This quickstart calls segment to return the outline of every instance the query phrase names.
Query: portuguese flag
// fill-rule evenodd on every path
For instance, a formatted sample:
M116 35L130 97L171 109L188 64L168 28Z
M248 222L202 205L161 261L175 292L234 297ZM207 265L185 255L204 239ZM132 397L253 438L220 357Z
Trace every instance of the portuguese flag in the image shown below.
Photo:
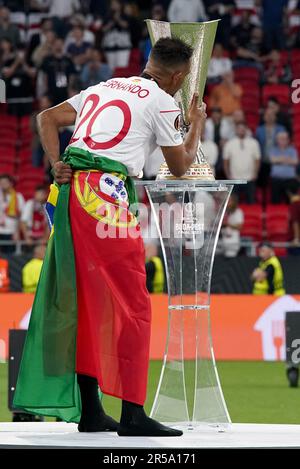
M141 236L120 236L121 220L125 220L125 226L137 227L136 216L108 195L101 192L100 178L113 173L123 180L130 204L137 202L134 185L123 164L104 158L95 157L90 153L77 148L70 148L63 154L63 161L71 166L75 173L71 184L66 184L54 189L57 193L54 221L33 306L29 328L26 339L14 400L14 407L38 414L57 417L68 422L79 422L81 414L81 405L79 389L76 378L76 372L96 377L102 392L143 405L146 395L150 334L150 300L146 289L143 242ZM116 229L114 237L103 237L99 235L99 226L102 233L113 225Z

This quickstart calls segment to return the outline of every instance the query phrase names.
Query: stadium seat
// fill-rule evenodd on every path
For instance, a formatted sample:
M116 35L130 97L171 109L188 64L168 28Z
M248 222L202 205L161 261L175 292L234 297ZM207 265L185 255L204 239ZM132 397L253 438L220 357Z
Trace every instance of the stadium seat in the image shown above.
M295 63L300 62L300 50L298 49L293 49L291 52L291 64Z
M263 213L261 205L256 204L252 205L240 204L239 206L242 210L244 214L244 223L243 227L241 231L241 237L249 238L254 241L261 241L263 238Z
M275 205L269 204L266 209L266 232L267 238L271 241L281 241L283 242L288 240L289 218L289 209L288 205L281 204L279 205Z
M282 105L288 105L290 102L290 88L288 85L282 84L273 84L271 85L265 85L262 90L262 97L263 105L266 106L268 100L271 96L275 96Z
M240 67L242 68L238 68L234 69L234 71L235 81L239 82L246 81L248 82L251 81L253 85L253 83L258 83L259 81L259 70L253 67Z
M1 158L0 165L0 174L8 174L12 176L15 174L15 163L3 162Z

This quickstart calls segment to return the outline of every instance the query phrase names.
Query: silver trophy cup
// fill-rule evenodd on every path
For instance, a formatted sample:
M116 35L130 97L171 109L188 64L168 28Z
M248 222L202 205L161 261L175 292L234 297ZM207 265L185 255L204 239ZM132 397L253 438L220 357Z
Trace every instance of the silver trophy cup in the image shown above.
M182 111L182 126L181 130L184 137L188 129L188 121L187 114L194 93L199 92L199 101L202 101L206 81L207 77L208 67L211 56L217 28L218 20L214 21L199 23L173 23L151 20L146 20L147 26L153 46L157 40L163 37L175 37L182 40L194 49L192 60L191 72L186 78L181 89L174 97ZM214 180L214 175L203 153L200 141L196 161L182 178L189 179ZM160 168L157 179L176 179L169 170L165 162Z

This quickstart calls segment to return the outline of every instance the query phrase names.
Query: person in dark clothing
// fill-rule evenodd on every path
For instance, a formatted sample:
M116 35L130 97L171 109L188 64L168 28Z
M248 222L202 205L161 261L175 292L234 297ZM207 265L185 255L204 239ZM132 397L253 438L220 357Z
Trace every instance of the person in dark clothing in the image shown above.
M76 70L72 61L69 57L64 54L64 41L58 37L55 41L53 48L53 54L45 58L40 69L43 73L44 79L44 87L47 93L52 96L54 104L60 103L68 98L68 86L76 74Z
M2 63L2 75L6 83L6 95L8 106L8 113L19 116L31 114L34 97L34 91L33 80L36 75L36 70L33 66L32 62L26 58L25 50L22 45L16 50L11 49L11 55Z
M250 20L251 16L251 10L243 10L241 17L241 21L236 26L232 28L230 40L232 48L236 49L239 47L246 47L249 42L251 37L251 33L255 26Z
M291 136L292 134L292 128L291 119L288 113L283 111L282 112L281 106L278 100L275 96L270 96L267 103L267 107L268 109L272 109L276 114L276 123L284 127Z
M44 18L41 23L40 32L32 35L30 40L29 43L27 51L28 57L31 59L33 53L38 46L46 39L46 35L48 31L53 31L53 23L51 19L49 18Z
M149 293L162 293L164 290L165 277L163 264L161 259L158 255L157 250L157 245L152 243L145 243L146 265L146 285Z
M226 49L229 45L231 25L232 14L236 6L235 1L233 0L222 0L222 3L218 0L207 0L205 3L206 10L209 16L210 20L214 20L221 19L217 30L216 41L222 43Z
M285 14L285 11L288 5L289 0L260 0L262 8L262 24L264 32L264 44L268 52L274 49L283 49L285 45L285 41L283 29L283 22Z

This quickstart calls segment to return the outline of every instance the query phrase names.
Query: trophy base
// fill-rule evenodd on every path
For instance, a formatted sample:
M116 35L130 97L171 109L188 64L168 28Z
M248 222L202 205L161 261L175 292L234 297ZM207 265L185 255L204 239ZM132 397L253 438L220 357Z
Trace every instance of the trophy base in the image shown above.
M183 176L179 177L174 176L170 171L166 163L165 163L160 166L159 171L157 175L156 180L162 180L167 179L171 180L178 179L189 180L193 179L197 180L214 181L215 179L211 168L208 163L204 163L200 164L199 163L193 164Z

